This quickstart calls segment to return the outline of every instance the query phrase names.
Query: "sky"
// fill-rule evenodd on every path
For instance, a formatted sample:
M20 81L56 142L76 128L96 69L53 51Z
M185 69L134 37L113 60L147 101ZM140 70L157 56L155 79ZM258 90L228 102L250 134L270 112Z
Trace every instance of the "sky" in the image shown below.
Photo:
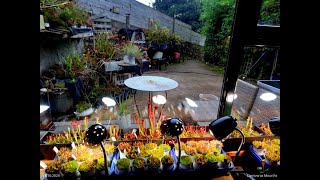
M152 6L148 4L150 4L156 1L154 0L137 0L137 1L142 3L148 6Z

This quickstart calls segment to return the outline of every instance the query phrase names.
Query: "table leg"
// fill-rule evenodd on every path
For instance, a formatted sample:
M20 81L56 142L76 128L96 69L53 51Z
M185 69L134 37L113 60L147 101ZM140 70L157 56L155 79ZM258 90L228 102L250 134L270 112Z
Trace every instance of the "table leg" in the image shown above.
M159 119L160 119L163 111L166 104L167 103L164 103L161 108L161 110L159 114ZM167 91L165 91L165 97L167 101Z
M133 94L134 104L135 102L136 107L139 117L141 117L140 113L136 100L136 92L138 91L134 91Z

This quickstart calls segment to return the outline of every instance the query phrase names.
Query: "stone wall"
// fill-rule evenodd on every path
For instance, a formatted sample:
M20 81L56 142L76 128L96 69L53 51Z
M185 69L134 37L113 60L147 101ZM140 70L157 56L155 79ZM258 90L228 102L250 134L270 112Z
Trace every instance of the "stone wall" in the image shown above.
M84 9L91 13L100 15L104 15L116 22L122 23L124 25L121 27L125 27L126 18L126 14L130 14L130 22L131 28L138 27L144 29L149 29L151 25L156 25L159 20L160 26L169 28L172 32L173 28L173 18L162 13L135 0L77 0L77 4ZM198 33L192 31L190 25L178 20L175 20L174 31L177 34L185 41L204 46L205 38ZM116 9L118 13L114 13L112 9ZM117 31L120 26L119 27L119 23L115 29Z
M65 58L66 56L72 52L77 52L82 53L84 50L84 43L83 39L61 39L63 38L57 39L51 39L47 37L49 36L42 36L42 38L40 38L40 77L42 73L42 72L47 69L54 64L64 64Z

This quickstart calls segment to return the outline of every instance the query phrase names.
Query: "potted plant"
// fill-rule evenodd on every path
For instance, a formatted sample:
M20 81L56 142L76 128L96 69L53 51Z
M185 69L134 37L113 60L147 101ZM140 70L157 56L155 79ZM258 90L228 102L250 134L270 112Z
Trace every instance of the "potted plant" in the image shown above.
M148 142L150 143L146 143L144 146L144 150L153 150L157 148L157 144L156 143Z
M210 167L217 168L218 166L218 162L222 162L223 161L223 157L221 157L219 153L215 152L210 152L205 155L205 156L208 160L208 164Z
M170 150L171 150L171 147L167 144L160 144L158 148L163 150L164 151L164 155L168 155Z
M170 155L164 155L161 159L162 167L163 165L163 170L172 170L174 164L174 160L172 156Z
M116 166L119 171L119 175L121 175L125 174L129 172L130 162L130 160L126 158L122 158L122 159L117 160Z
M135 60L139 58L141 58L143 57L143 53L140 49L139 46L136 45L130 42L126 44L121 48L121 55L123 55L123 62L126 63L132 64L136 64Z
M128 101L124 96L125 96L124 94L120 94L119 100L118 103L118 109L117 107L118 112L118 116L117 123L121 129L125 130L125 131L129 129L131 125L131 114L129 113L127 113Z
M192 156L194 156L196 153L196 148L191 146L187 146L184 151L185 151L186 154Z
M95 164L96 174L101 177L104 177L105 175L104 159L104 157L102 157L98 159L95 159ZM107 161L107 165L110 169L111 164L110 161Z
M113 153L115 149L115 148L114 144L113 144L108 143L104 145L105 151L107 156L107 160L110 161L111 161L112 157L113 157Z
M79 145L77 146L75 147L77 148L72 149L72 154L77 158L76 160L80 162L86 161L89 157L90 159L91 154L89 148L88 148L84 145Z
M181 156L180 161L180 168L183 169L187 170L192 168L192 164L193 162L190 156Z
M207 166L208 162L208 159L204 156L206 155L201 154L197 154L196 153L195 158L193 165L195 166L192 166L196 169L201 169Z
M163 157L164 153L164 150L162 149L158 149L160 148L152 150L152 152L151 152L153 157L158 158L159 158Z
M160 169L160 165L161 165L160 159L152 156L151 156L147 159L147 163L148 171L152 173L158 173Z
M150 150L142 149L139 154L139 157L141 157L145 160L147 160L147 158L151 156L152 151Z
M83 101L79 102L76 106L76 112L73 113L78 117L83 117L91 115L93 113L93 109L91 103L85 102L86 101Z
M64 176L64 179L72 179L76 178L80 176L80 174L78 170L78 162L74 160L70 161L69 161L62 164L62 169L61 169Z
M138 147L134 147L130 149L126 154L126 156L127 158L132 160L138 157L139 151L138 152Z
M222 158L224 159L220 162L218 162L218 167L224 168L225 169L229 167L229 165L232 161L232 159L229 155L225 154L220 154L221 158Z
M72 153L70 148L66 147L61 147L58 152L57 155L59 160L63 161L64 162L71 161L72 159Z
M79 171L81 175L81 180L82 178L85 179L89 179L93 176L94 176L96 172L95 165L95 161L89 159L85 161L80 164L78 170Z
M138 173L140 173L144 171L145 165L145 160L143 158L137 157L139 158L135 158L133 161L132 165L133 169L132 168L133 172Z
M46 167L45 171L47 175L47 179L49 180L51 179L55 179L62 178L63 176L62 171L61 173L61 169L62 161L60 160L58 161L53 161Z

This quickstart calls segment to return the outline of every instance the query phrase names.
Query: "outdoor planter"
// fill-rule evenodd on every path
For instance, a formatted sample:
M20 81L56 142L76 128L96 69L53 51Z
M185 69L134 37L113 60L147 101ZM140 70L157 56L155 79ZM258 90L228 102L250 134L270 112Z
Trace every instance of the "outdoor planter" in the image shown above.
M61 171L61 163L63 162L59 161L55 161L51 162L46 168L45 171L47 175L47 178L48 180L53 179L58 179L63 177L63 175Z
M81 179L89 179L93 177L95 175L96 171L95 167L94 166L94 162L89 160L84 162L83 162L80 164L78 169L81 175Z
M118 175L125 175L129 173L130 171L130 160L126 158L122 158L122 159L117 160L116 166L119 172Z
M197 154L194 159L195 159L193 163L194 170L195 169L203 169L207 167L208 161L206 157L204 156L206 155L198 154Z
M180 163L180 168L184 170L188 170L192 169L192 164L193 162L190 156L181 156Z
M88 116L92 114L94 110L91 104L86 102L79 102L76 106L76 110L77 108L76 112L73 113L78 117L83 117Z
M78 162L76 161L71 161L67 162L63 164L62 165L62 170L64 177L64 179L74 179L81 176L80 175L80 174L78 170L77 171L78 166Z
M148 173L153 174L158 174L160 171L161 170L160 165L161 161L160 163L160 159L156 158L151 156L151 158L150 156L147 160Z
M174 165L174 160L172 156L170 155L166 155L161 158L162 168L163 171L171 171L173 169Z
M145 170L145 160L142 158L138 158L140 157L136 158L133 160L132 167L132 172L136 174L140 174L144 172Z

